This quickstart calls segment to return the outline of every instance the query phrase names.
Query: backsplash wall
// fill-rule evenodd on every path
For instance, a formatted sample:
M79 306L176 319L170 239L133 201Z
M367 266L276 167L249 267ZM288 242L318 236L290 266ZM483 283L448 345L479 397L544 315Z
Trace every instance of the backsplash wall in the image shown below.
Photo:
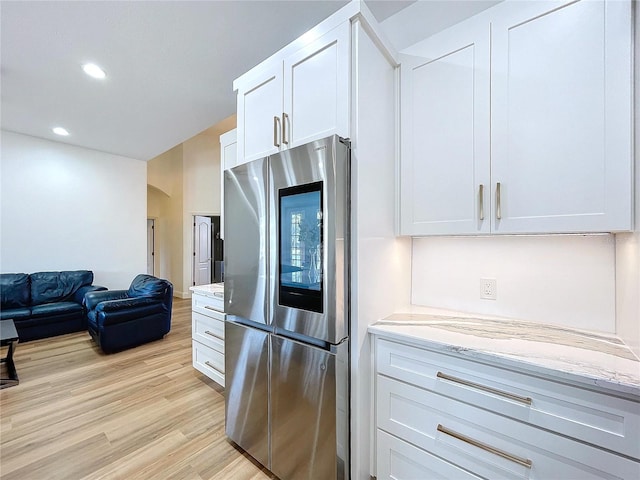
M615 236L607 235L507 236L477 237L442 237L414 238L412 244L412 304L547 323L611 333L616 333L615 250ZM480 299L480 278L497 279L497 300Z

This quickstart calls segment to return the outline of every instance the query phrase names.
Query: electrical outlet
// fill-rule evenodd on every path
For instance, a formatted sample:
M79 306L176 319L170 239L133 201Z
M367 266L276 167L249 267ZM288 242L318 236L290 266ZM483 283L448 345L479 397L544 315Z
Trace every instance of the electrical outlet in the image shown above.
M482 278L480 280L480 298L482 299L497 300L497 283L496 279Z

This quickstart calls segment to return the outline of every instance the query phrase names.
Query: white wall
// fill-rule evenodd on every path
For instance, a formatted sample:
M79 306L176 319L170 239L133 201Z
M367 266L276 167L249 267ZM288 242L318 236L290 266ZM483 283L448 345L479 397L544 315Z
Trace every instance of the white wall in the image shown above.
M135 274L146 272L146 162L14 133L1 131L0 187L0 271L6 273L86 269L94 271L94 283L113 289L128 288Z
M148 217L156 219L156 264L158 276L169 279L174 284L174 295L183 298L190 298L189 288L193 281L193 215L219 215L221 207L220 164L220 148L219 137L223 133L236 127L236 116L232 115L148 162L148 182L150 186Z
M148 196L149 203L147 215L156 220L155 231L155 252L156 276L169 280L174 285L174 296L183 297L188 286L184 284L182 273L184 268L183 255L183 237L182 233L183 219L183 150L181 144L149 161L147 181L150 186Z
M488 314L584 329L615 333L615 241L613 235L592 236L518 236L417 238L413 240L412 271L412 304L450 309L481 314ZM497 300L480 300L480 278L493 278L497 280Z
M206 216L221 215L220 157L220 135L226 131L235 127L235 115L192 137L183 143L183 182L184 198L183 221L183 238L184 242L183 259L184 264L183 275L183 282L187 287L185 297L191 296L187 286L193 285L193 260L194 236L193 219L194 215L202 215Z

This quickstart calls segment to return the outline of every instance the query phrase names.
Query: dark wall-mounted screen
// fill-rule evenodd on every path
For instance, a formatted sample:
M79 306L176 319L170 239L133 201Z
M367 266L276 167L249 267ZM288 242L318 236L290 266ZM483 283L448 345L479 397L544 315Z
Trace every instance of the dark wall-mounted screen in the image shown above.
M280 305L323 313L323 261L322 214L323 210L322 181L313 183L286 188L279 190L279 216L278 263L279 269L278 276L279 298Z

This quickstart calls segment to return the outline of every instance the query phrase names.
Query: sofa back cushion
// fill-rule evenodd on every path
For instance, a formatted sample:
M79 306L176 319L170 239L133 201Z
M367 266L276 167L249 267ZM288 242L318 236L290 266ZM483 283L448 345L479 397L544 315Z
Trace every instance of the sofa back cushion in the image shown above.
M139 297L143 296L161 299L165 296L169 282L163 279L160 279L151 275L139 274L134 278L128 291L127 292L129 297Z
M23 308L30 306L30 280L29 275L22 273L7 273L5 274L0 274L0 308L5 309Z
M31 274L31 297L32 305L39 305L43 304L70 300L75 292L81 287L87 285L91 285L93 281L93 272L86 270L80 270L78 271L40 272Z

